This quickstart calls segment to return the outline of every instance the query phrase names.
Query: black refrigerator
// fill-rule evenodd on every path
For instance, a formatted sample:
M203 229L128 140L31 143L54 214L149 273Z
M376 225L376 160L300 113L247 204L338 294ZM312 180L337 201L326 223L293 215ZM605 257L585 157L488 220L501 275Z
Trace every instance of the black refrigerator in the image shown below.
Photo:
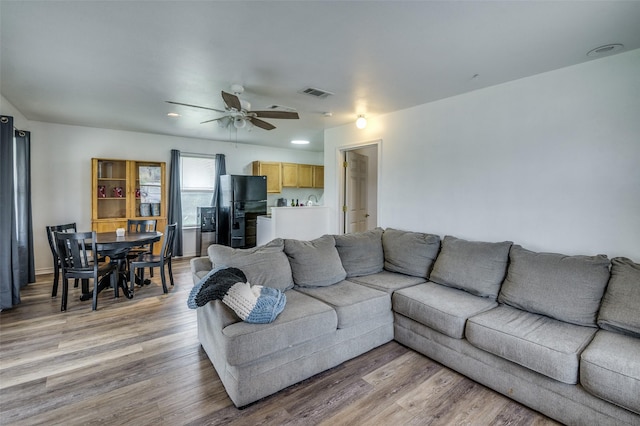
M235 248L250 248L256 246L257 217L267 214L267 193L266 176L221 175L220 180L220 202L218 208L218 212L216 236L218 244L226 245Z

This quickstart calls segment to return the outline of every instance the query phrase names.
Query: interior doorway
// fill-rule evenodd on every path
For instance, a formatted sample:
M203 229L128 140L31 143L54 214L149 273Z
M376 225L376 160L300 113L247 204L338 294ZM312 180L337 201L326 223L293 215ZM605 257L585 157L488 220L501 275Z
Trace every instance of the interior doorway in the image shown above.
M342 151L342 202L342 212L341 231L345 233L362 232L377 227L378 193L378 143L347 149Z

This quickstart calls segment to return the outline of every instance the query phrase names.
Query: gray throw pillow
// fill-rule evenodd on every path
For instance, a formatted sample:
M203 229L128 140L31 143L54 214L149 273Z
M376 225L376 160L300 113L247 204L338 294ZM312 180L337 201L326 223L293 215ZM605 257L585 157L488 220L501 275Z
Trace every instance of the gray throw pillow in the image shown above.
M395 272L418 277L427 278L436 257L440 248L440 237L437 235L386 228L383 233L382 240L384 255L384 268L388 271Z
M512 242L489 242L469 241L450 236L445 236L440 253L437 258L429 280L444 285L461 289L478 296L496 299L505 276L509 257L509 252Z
M545 315L566 322L583 326L596 327L596 317L609 277L609 260L605 255L587 256L569 256L552 253L538 253L527 250L518 245L513 245L510 254L510 265L498 301L534 313Z
M285 251L290 263L294 281L297 286L304 287L316 287L333 285L345 279L346 273L341 261L337 250L335 246L335 238L331 235L326 235L311 241L305 241L290 239L285 239Z
M341 235L335 235L335 245L341 260L343 266L346 271L348 277L355 277L373 274L383 271L384 265L384 254L382 244L383 228L376 228L376 229L363 232Z
M246 276L248 281L253 285L258 285L275 288L283 291L293 288L294 284L290 264L284 252L284 239L275 239L265 245L247 249L237 249L221 245L211 245L208 249L208 254L213 268L220 266L239 268Z
M611 260L611 275L598 316L598 324L601 328L626 334L640 338L640 264L634 263L629 258L617 257Z

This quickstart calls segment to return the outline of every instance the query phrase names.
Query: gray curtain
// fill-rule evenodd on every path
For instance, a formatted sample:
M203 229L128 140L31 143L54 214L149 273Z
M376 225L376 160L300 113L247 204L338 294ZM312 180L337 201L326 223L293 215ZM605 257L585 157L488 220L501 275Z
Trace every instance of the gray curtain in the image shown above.
M219 187L220 183L220 176L226 174L226 170L225 155L223 154L216 154L215 168L216 172L214 190L213 198L212 199L211 206L216 207L218 203L220 195Z
M220 189L219 191L220 183L220 176L226 174L226 162L224 154L216 154L216 161L215 168L216 172L215 181L214 192L211 204L214 208L218 205L220 197ZM218 219L218 209L216 208L215 213L216 226L215 241L217 244L218 240L218 233L217 229Z
M168 224L178 223L176 231L174 243L174 255L179 256L183 256L183 244L182 221L181 192L180 151L175 149L171 151L170 175L169 186L169 193Z
M0 204L0 246L0 309L8 309L20 303L20 289L31 282L35 282L35 274L33 248L33 241L30 174L30 132L14 130L12 116L0 116Z

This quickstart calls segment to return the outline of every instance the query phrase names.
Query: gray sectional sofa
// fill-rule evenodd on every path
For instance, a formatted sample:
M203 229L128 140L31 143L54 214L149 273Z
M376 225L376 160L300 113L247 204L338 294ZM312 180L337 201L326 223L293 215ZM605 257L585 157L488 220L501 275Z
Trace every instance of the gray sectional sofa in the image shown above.
M251 324L243 322L225 305L217 299L197 309L198 337L235 406L241 407L366 352L393 339L509 397L565 424L640 425L640 266L626 258L609 259L605 256L572 256L533 252L510 242L477 242L416 232L380 228L362 233L321 237L313 241L277 240L253 249L242 250L216 245L209 246L207 257L191 259L194 284L201 280L213 267L236 267L242 270L250 283L286 290L287 303L283 312L271 324Z

